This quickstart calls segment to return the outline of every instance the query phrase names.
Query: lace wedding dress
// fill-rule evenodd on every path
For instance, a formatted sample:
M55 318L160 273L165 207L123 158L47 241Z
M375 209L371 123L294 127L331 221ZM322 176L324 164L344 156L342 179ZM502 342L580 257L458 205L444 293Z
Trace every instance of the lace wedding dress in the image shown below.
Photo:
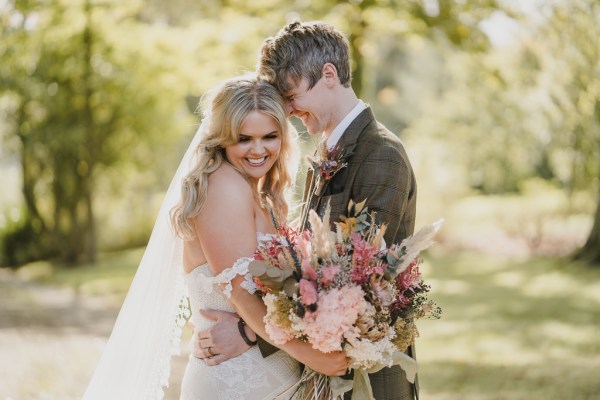
M281 350L264 359L256 345L239 356L230 359L216 366L207 366L203 361L190 355L181 386L181 400L200 400L205 399L242 400L290 399L300 378L299 363ZM231 280L237 275L246 276L246 283L250 283L247 268L250 258L242 258L231 267L223 271L214 278L208 264L201 265L183 277L187 286L192 310L191 320L196 330L209 328L215 322L202 317L196 310L205 309L233 311L227 299L231 292ZM258 240L266 240L272 236L258 233Z

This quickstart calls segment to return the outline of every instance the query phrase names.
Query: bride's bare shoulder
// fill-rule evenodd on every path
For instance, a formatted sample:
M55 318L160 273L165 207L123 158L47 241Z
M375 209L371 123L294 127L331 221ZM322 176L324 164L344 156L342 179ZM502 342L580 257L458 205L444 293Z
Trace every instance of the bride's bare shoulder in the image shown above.
M224 202L231 206L236 203L241 205L252 206L253 202L253 196L252 189L249 182L236 170L232 166L227 163L223 163L218 169L209 176L208 181L208 186L207 201L211 202L216 201L220 203Z

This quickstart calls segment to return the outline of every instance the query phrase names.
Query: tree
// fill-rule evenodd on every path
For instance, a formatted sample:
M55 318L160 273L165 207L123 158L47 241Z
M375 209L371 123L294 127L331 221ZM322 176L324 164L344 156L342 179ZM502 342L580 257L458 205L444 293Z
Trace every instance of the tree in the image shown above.
M366 0L348 3L335 0L316 2L310 7L286 0L260 0L248 3L241 0L198 2L179 0L168 3L150 0L143 7L110 0L51 0L39 2L9 0L2 3L0 11L2 42L0 46L0 110L8 122L8 128L1 132L5 144L20 154L23 171L23 215L17 225L4 232L4 248L14 263L33 258L56 256L73 263L84 257L93 261L95 252L98 199L97 184L119 167L148 158L153 142L180 134L178 119L185 96L191 110L199 96L220 80L253 69L261 42L291 18L327 20L349 34L353 60L354 85L358 94L369 102L387 82L372 79L374 73L363 73L382 67L392 57L402 56L402 39L414 36L475 51L487 48L487 40L478 23L497 8L496 0L436 1L398 1Z
M402 48L399 40L407 35L419 35L435 40L443 38L449 43L470 50L484 50L488 45L487 38L479 27L479 23L501 7L496 0L436 1L406 0L364 0L351 2L335 0L312 2L308 8L302 3L286 0L266 0L249 2L240 0L194 2L187 0L179 0L167 3L156 0L148 0L148 5L143 15L152 20L162 19L175 26L190 26L196 23L209 24L217 17L221 20L212 32L221 33L229 27L244 27L244 37L252 39L245 42L246 51L250 49L252 56L248 61L248 65L254 65L254 59L262 38L273 35L286 22L293 19L299 19L304 21L317 20L329 21L348 35L352 56L353 87L356 93L361 95L367 79L364 75L369 60L373 55L369 49L376 45L382 36L394 36L398 45L395 50ZM231 25L232 13L242 25ZM227 48L227 41L221 41L220 46ZM256 24L243 23L252 19Z
M411 36L419 36L430 40L443 42L470 51L484 51L489 45L487 38L479 27L479 23L501 7L495 0L476 1L470 0L461 2L449 1L426 1L416 0L406 1L394 0L390 1L366 0L351 2L337 1L323 2L303 13L309 20L315 18L328 20L348 34L352 57L353 88L359 96L372 95L365 92L371 79L366 75L366 70L371 74L376 67L389 66L388 60L380 56L401 52L403 48L403 41ZM380 88L369 88L374 92Z
M4 250L8 263L13 264L43 257L54 256L67 263L75 263L83 259L93 263L96 251L96 235L94 207L96 180L105 170L123 163L139 161L153 144L168 138L178 124L174 119L184 102L171 82L160 85L160 80L168 66L140 53L137 41L144 34L142 26L134 20L131 10L108 3L95 4L87 0L82 3L75 1L45 3L7 2L2 15L8 23L3 26L3 62L0 68L0 96L9 104L3 108L12 121L11 130L3 135L6 142L19 151L22 165L24 209L21 222L4 236Z
M600 35L600 5L594 0L579 0L570 2L561 2L553 7L547 24L541 30L540 35L545 45L542 62L547 81L551 83L552 102L547 110L548 116L552 122L554 131L553 140L554 154L570 161L570 168L563 175L563 181L568 191L592 188L592 192L597 192L600 187L600 65L600 49L597 44L597 39ZM585 244L575 257L585 259L600 265L600 195L599 193L592 230Z

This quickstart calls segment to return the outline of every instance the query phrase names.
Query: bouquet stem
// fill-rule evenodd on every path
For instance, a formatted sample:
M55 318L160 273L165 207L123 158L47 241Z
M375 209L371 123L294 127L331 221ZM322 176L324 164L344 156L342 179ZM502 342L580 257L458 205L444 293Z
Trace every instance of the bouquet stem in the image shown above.
M331 385L330 377L317 372L306 366L301 376L298 388L294 395L292 397L293 400L333 400L342 399L342 396L334 396Z

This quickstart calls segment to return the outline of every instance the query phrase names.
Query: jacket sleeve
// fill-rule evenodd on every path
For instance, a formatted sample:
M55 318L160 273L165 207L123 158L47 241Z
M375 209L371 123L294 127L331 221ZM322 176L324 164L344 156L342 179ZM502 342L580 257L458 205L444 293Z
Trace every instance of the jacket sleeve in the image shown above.
M263 357L263 359L280 350L277 347L272 345L257 335L258 347Z
M366 204L370 212L376 212L376 220L378 224L385 223L387 227L385 238L387 244L398 243L403 239L413 233L416 210L416 184L412 168L403 151L390 145L380 145L373 148L361 163L352 186L352 193L351 197L356 203L368 199Z

